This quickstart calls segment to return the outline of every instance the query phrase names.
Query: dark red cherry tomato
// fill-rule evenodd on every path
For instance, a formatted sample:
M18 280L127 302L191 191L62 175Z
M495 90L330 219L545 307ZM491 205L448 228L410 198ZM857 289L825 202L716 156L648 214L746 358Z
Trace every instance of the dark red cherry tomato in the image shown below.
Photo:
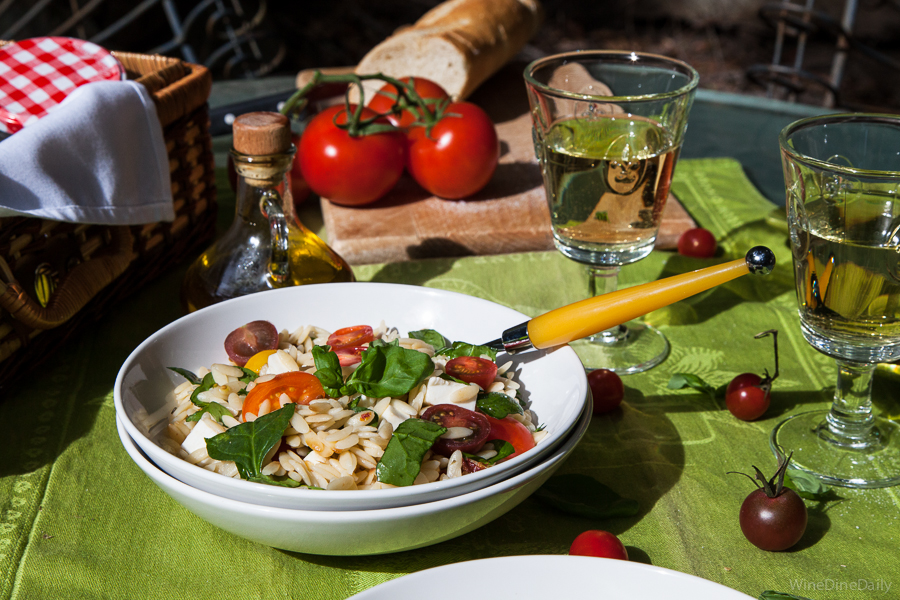
M508 416L502 419L498 419L485 415L485 417L490 424L490 432L488 439L493 440L497 439L504 440L512 444L515 452L503 460L508 460L518 455L531 449L535 446L533 435L528 429L518 421L512 417Z
M622 380L615 372L605 369L597 369L588 373L587 377L593 399L593 414L601 414L609 412L619 407L624 397L624 386Z
M339 329L330 335L326 343L335 351L345 348L355 347L370 343L374 340L374 336L373 327L366 325L358 325Z
M246 324L229 333L224 342L224 346L230 360L239 366L244 366L251 357L263 350L278 349L279 337L276 327L268 321L258 320Z
M311 119L303 132L298 149L298 159L302 176L312 191L336 204L351 206L365 205L375 201L392 189L402 175L406 159L406 138L401 130L386 131L367 135L351 136L347 130L337 126L348 123L348 115L343 104L327 108ZM378 114L365 107L362 112L362 119L370 119Z
M434 422L446 428L463 427L473 431L470 435L456 439L440 438L432 445L432 451L437 454L448 457L456 450L467 453L474 453L481 449L492 429L486 416L459 406L451 404L442 404L429 407L422 415L421 419Z
M427 132L425 126L414 126L407 131L407 138L409 143L407 169L416 182L433 195L447 199L459 199L471 196L487 185L496 170L500 157L499 139L494 125L488 116L479 106L466 102L449 104L441 120Z
M717 243L715 238L711 232L702 228L694 228L686 231L680 236L677 246L679 255L700 258L709 258L714 256L717 248Z
M770 498L763 489L758 489L750 493L742 504L739 515L740 527L745 537L758 548L769 551L782 551L794 546L802 537L806 529L808 518L806 506L798 494L789 488L783 488L780 493Z
M417 116L409 110L404 109L399 113L393 112L397 99L397 88L392 84L386 83L366 105L374 111L385 115L392 124L402 129L406 129L417 120ZM419 97L426 101L431 100L436 101L429 104L432 109L439 100L449 100L449 95L440 85L428 79L419 77L413 77L414 88ZM399 80L407 84L411 78L407 77Z
M445 372L449 375L468 383L475 383L484 390L490 386L497 374L498 368L496 364L492 361L478 357L465 356L461 356L452 359L446 363Z
M588 530L578 535L570 546L569 555L589 556L623 560L628 560L627 550L620 540L613 534L606 531L598 530Z

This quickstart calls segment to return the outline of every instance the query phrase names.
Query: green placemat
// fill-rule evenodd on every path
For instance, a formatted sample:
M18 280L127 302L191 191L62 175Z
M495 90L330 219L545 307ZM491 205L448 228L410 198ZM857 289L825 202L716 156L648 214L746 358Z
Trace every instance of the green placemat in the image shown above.
M784 232L765 221L772 206L747 183L738 164L724 159L680 162L672 189L692 215L721 239L722 254L711 260L696 260L661 251L622 271L622 287L741 256L750 245L767 244L781 262L773 277L740 279L648 316L663 329L674 347L667 361L647 373L625 377L626 401L620 413L594 419L587 434L560 472L590 474L642 506L637 517L598 521L564 515L531 498L497 520L465 536L417 551L374 557L320 557L285 552L247 542L203 522L162 493L135 466L117 442L111 389L120 364L141 340L180 315L177 291L184 269L155 282L60 351L42 373L12 390L0 403L0 600L46 598L170 599L271 598L338 600L405 573L464 560L506 555L566 553L573 538L583 530L598 528L615 532L629 548L632 559L700 576L756 596L765 588L792 592L818 600L887 597L881 593L892 581L898 510L897 490L837 491L839 499L822 504L811 502L808 534L792 552L760 552L743 539L736 521L741 500L754 488L746 478L725 473L775 467L766 443L769 431L779 420L796 411L827 405L834 372L832 362L811 349L800 336L796 322L790 260ZM358 267L358 279L410 283L473 294L533 315L585 297L588 283L582 268L551 251ZM743 372L772 368L771 342L753 339L753 334L772 327L780 330L781 370L770 411L756 423L737 422L716 400L692 391L667 389L671 374L692 371L716 386ZM897 384L879 374L876 392ZM900 415L895 403L878 407Z

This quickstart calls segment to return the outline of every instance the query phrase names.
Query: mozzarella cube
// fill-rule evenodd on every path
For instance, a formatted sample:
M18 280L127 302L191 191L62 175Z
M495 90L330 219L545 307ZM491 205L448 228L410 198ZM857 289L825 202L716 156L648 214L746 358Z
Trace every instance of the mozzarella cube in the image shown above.
M480 390L479 385L472 383L468 384L456 382L438 377L432 377L427 380L424 401L424 405L453 404L475 411L476 398Z

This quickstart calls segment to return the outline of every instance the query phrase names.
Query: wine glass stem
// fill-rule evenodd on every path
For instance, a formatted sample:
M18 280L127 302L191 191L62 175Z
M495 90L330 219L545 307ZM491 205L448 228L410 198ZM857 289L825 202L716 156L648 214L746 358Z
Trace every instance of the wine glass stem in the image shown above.
M592 266L588 268L590 279L589 283L591 296L598 296L616 291L618 286L618 278L620 267L617 266L605 267ZM591 336L591 341L610 344L623 340L627 335L627 329L622 325L618 325L606 330Z
M867 363L856 363L837 359L838 375L833 404L826 418L828 429L839 440L845 440L847 445L857 446L866 444L870 437L875 419L872 410L871 391L875 365Z

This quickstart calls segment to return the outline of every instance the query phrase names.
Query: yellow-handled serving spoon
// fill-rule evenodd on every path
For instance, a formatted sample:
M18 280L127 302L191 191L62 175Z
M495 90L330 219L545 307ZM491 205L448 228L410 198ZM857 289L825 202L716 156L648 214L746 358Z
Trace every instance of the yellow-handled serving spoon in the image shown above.
M741 259L589 298L551 311L504 331L501 338L484 344L496 350L504 350L511 354L531 348L543 349L565 344L598 333L746 274L768 275L775 267L775 257L771 250L762 245L753 248Z

